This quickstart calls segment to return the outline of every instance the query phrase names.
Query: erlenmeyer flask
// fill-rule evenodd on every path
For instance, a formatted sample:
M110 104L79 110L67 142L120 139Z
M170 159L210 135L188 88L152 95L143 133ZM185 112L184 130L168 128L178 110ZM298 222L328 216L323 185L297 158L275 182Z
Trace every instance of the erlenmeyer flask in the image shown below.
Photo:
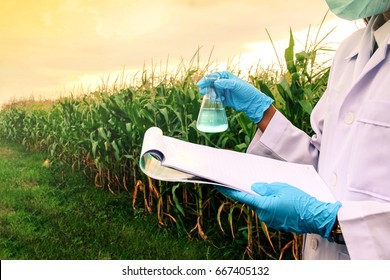
M213 86L215 80L219 79L219 76L210 74L204 77L213 81L211 86L206 89L206 93L203 98L197 121L196 126L199 131L211 133L223 132L228 128L228 124L225 109L222 102L221 98L216 92Z

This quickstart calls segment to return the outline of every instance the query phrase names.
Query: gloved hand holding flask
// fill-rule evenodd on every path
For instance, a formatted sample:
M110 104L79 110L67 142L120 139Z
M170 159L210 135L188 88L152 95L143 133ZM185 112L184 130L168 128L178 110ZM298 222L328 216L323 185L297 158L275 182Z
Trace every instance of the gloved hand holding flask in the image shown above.
M265 111L270 107L274 100L258 90L258 89L249 83L244 81L231 73L226 71L218 72L212 73L219 75L219 80L211 81L205 78L207 77L201 79L197 84L200 89L201 94L206 94L206 89L210 87L212 83L218 95L220 95L224 106L230 107L236 110L244 113L256 124L260 122L263 117Z

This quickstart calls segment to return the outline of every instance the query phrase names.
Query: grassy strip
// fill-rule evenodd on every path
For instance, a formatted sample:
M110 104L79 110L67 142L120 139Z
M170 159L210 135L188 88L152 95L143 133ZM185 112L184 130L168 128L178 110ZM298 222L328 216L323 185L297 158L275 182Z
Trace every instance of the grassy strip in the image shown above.
M131 199L125 194L113 195L95 188L91 183L86 182L82 174L73 173L60 165L45 167L41 166L45 159L43 154L33 153L28 153L21 147L9 144L0 143L0 259L135 259L229 259L240 258L239 254L240 250L232 245L228 248L219 248L202 240L190 240L184 235L178 235L177 230L159 227L154 216L135 211L131 208Z

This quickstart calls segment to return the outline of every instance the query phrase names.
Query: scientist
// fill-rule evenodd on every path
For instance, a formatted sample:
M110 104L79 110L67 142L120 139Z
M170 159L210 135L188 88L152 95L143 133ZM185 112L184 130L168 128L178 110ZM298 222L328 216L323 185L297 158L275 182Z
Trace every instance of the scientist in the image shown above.
M283 183L253 183L252 188L259 196L223 188L218 188L227 196L250 206L269 227L286 232L305 233L305 240L303 248L303 259L390 259L390 20L390 0L326 0L330 10L339 17L349 20L369 19L366 27L355 32L340 44L333 61L327 89L311 113L311 123L314 133L311 137L292 125L272 104L273 100L262 93L253 86L228 72L219 72L221 78L214 83L215 90L224 96L224 105L245 113L259 128L248 149L248 153L260 155L291 162L311 164L315 167L334 195L337 201L333 203L322 202L293 186ZM201 79L198 83L201 93L209 84L206 79Z

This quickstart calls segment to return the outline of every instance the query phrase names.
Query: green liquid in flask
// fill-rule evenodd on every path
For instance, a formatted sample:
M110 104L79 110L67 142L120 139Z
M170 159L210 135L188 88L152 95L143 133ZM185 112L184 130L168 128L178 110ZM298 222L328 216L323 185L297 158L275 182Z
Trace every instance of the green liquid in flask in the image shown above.
M225 131L228 127L228 125L225 110L224 108L204 108L200 110L196 125L198 130L205 132L214 133L221 132Z
M223 132L228 128L228 124L225 110L223 104L219 95L215 91L213 87L209 87L202 101L201 107L199 113L197 121L196 126L198 130L203 132L212 133ZM214 81L220 76L210 75L205 77L213 81Z

